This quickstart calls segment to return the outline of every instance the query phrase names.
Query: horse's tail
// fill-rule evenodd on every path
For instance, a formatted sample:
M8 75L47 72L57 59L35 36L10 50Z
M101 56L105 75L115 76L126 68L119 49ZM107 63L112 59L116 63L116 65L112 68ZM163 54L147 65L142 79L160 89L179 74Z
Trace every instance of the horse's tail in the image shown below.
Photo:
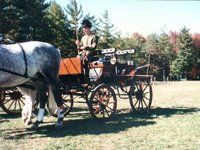
M48 96L48 100L47 104L48 110L51 114L56 115L57 114L56 110L57 112L57 105L55 101L53 93L51 87L49 86Z

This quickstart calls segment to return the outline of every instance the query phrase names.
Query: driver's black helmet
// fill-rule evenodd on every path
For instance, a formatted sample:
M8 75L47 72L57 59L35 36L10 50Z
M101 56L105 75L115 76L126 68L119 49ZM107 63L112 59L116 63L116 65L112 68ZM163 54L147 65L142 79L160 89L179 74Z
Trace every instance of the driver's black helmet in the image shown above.
M83 29L84 27L91 28L92 27L92 23L88 20L86 19L82 21L82 25Z

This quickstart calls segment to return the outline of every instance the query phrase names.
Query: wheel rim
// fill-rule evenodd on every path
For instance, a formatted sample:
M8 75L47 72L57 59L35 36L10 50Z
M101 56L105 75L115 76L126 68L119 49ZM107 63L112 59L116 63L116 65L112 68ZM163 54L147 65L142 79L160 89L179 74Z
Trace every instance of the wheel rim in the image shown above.
M65 112L64 115L65 116L70 113L73 106L73 96L71 95L63 95L62 97L64 109Z
M133 110L134 111L138 113L146 113L146 112L148 113L150 109L152 101L152 88L150 83L142 82L136 82L132 87L130 91L130 103Z
M16 88L12 89L7 89L2 92L2 106L1 106L4 111L9 114L17 114L21 112L24 105L25 105L24 101L25 99L22 93Z
M94 118L99 118L97 119L104 118L108 118L112 116L116 111L117 101L116 102L116 97L114 92L110 87L106 86L100 86L95 90L91 96L90 100L91 106L90 108L91 114Z

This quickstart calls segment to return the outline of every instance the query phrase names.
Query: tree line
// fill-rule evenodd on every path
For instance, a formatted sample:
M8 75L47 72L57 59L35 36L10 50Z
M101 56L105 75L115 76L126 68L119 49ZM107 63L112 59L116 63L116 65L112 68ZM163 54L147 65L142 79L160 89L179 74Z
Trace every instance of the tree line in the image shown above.
M169 33L162 32L161 34L152 33L146 37L139 33L135 33L131 36L122 37L121 31L116 31L113 24L110 22L109 13L106 9L101 16L94 16L89 13L85 13L81 5L75 0L70 0L66 6L62 7L55 2L48 3L43 0L0 0L0 33L16 42L21 42L35 40L47 42L52 44L61 50L62 57L73 57L77 54L75 42L76 39L80 39L83 34L81 28L81 23L83 19L89 19L93 25L93 31L98 35L99 39L98 49L114 47L119 50L135 48L136 53L129 59L133 59L137 65L142 65L146 63L150 60L150 73L154 75L157 80L179 80L183 78L190 80L200 80L200 34L198 33L191 35L188 28L184 27L177 32L173 31Z

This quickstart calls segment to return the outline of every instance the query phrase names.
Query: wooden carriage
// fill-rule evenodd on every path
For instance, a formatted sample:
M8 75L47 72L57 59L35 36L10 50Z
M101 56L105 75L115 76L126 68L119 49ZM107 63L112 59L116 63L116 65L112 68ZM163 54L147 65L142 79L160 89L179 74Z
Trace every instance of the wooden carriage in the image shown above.
M65 116L72 110L74 101L74 95L79 96L85 99L91 114L95 118L108 118L115 114L117 106L117 98L125 99L129 99L131 107L134 112L142 113L149 112L151 106L152 100L152 91L151 82L152 76L147 74L140 74L140 70L148 70L149 63L145 65L141 66L136 66L133 60L126 59L126 56L133 55L135 50L116 51L115 49L107 49L103 50L95 51L95 54L104 58L103 60L91 61L88 62L87 66L89 69L89 76L85 74L85 65L82 64L80 57L69 58L65 58L61 60L60 68L59 72L59 76L61 83L61 87L60 89L62 94L64 105L66 109ZM15 113L20 111L23 100L23 96L15 88L13 91L9 89L10 90L2 90L1 95L1 105L4 110L8 113ZM55 116L55 112L56 106L54 100L48 100L48 109L51 114ZM122 63L116 60L121 56L124 56L124 61ZM11 102L7 107L8 101L14 98L15 102ZM13 94L17 95L18 92L18 97L12 97ZM20 105L20 108L16 106L16 105ZM10 110L12 106L14 110ZM18 108L20 110L15 110Z

